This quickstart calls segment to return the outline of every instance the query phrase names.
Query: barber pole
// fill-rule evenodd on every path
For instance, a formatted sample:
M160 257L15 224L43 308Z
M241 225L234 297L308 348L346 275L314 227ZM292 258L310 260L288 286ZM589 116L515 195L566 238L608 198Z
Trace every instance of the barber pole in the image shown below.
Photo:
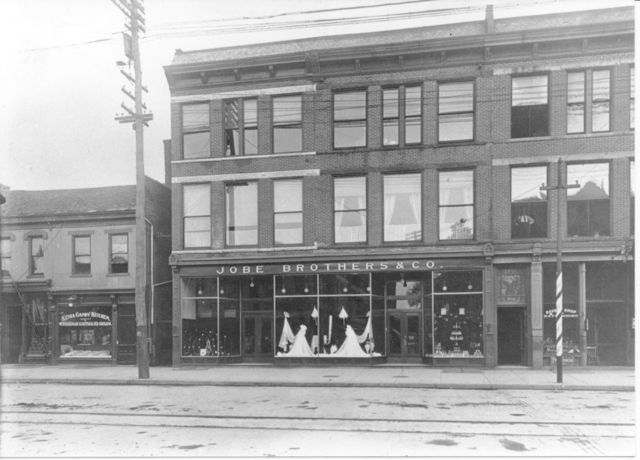
M557 382L562 384L563 337L563 281L561 261L558 261L558 267L556 275L556 352L557 374Z

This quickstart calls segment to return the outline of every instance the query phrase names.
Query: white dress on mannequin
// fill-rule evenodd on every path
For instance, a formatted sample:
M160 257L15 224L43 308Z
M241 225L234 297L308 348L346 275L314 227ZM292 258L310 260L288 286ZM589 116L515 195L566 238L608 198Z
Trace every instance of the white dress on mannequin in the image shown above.
M278 356L297 357L314 357L313 353L307 341L306 336L307 327L305 325L301 325L300 328L295 337L295 339L291 348L288 353L278 353Z
M359 343L358 337L353 329L350 325L347 325L345 334L346 334L345 340L341 346L332 356L351 357L370 357L362 348Z

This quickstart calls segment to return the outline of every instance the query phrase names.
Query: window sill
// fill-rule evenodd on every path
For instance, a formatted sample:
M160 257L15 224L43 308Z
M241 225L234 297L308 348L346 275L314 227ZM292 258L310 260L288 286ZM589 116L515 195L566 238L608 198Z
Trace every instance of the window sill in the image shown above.
M628 131L612 131L589 133L566 134L554 136L541 136L533 137L511 138L501 141L496 141L495 143L531 142L549 140L555 140L578 139L582 138L605 137L611 137L623 135L633 135L633 130Z
M75 278L88 278L92 277L92 274L73 274L73 272L70 276L70 277Z
M274 153L270 154L254 155L233 156L217 157L214 158L210 157L206 157L190 159L174 160L170 163L175 164L205 162L231 161L236 160L262 159L267 158L287 157L304 156L311 156L316 155L316 151L309 151L307 152Z
M438 245L457 245L474 244L478 243L478 241L474 239L439 239L437 242Z
M43 273L41 274L31 274L26 277L29 279L40 279L44 278L44 274Z
M110 277L124 277L129 276L131 275L127 272L128 273L109 273L105 276Z

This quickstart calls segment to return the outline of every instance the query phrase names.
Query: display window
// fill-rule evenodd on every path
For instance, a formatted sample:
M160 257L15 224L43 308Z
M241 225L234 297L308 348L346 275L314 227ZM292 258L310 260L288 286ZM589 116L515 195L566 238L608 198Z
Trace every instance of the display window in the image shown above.
M112 306L82 307L66 306L59 308L59 320L58 324L60 351L60 358L112 358Z

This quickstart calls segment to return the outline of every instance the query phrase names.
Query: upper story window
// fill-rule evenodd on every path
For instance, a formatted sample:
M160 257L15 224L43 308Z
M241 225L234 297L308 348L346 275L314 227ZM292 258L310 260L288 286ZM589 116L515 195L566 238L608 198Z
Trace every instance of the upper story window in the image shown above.
M109 273L116 274L128 273L129 263L128 238L128 234L110 234L110 240L109 269Z
M610 235L610 222L609 163L585 163L581 164L567 164L567 184L579 183L579 188L567 189L567 223L569 236L597 236Z
M511 121L511 138L519 138L545 136L549 135L548 85L548 75L534 75L532 76L516 76L512 78L512 98Z
M439 83L438 88L438 142L444 142L473 140L474 136L474 84L471 80L467 82L459 82Z
M631 160L630 163L630 221L631 223L630 234L633 235L635 234L635 161Z
M29 275L44 275L44 238L39 236L29 237L29 252L30 256L29 261Z
M210 108L209 103L198 103L196 104L188 104L182 105L182 125L183 159L210 157L210 123L209 112Z
M10 275L11 263L11 252L12 248L11 239L8 237L2 237L0 240L0 276L6 276Z
M547 194L539 189L547 182L547 166L525 166L523 167L512 167L511 172L511 232L512 238L547 238Z
M383 183L384 191L384 241L413 241L421 239L422 220L421 187L421 175L417 173L410 174L393 174L385 175Z
M184 248L197 247L211 247L211 192L209 184L183 185L183 210L184 220L183 224L184 234Z
M73 244L73 255L72 274L91 274L91 238L88 234L82 236L73 236L72 246Z
M630 129L635 129L635 68L630 66Z
M576 133L585 133L585 71L567 72L567 133L571 134Z
M242 246L257 245L258 241L258 222L257 199L257 182L239 182L226 185L226 244L229 246Z
M387 146L408 145L421 143L422 105L422 87L418 85L416 86L404 86L393 88L387 88L383 89L383 145Z
M474 170L458 170L456 171L440 171L438 175L439 185L439 240L464 239L473 239L474 235Z
M290 95L288 96L280 96L272 98L273 106L273 149L274 153L302 152L302 99L301 95Z
M274 181L274 233L276 245L282 245L301 244L303 241L303 218L302 179L296 179L294 180L282 180Z
M237 99L224 101L225 143L226 141L225 156L234 156L253 155L257 154L257 99Z
M334 148L363 147L367 146L367 95L366 90L334 93L333 98L334 105L333 110Z
M601 132L610 130L610 74L610 70L605 69L593 70L592 75L592 132Z
M366 176L359 176L357 177L338 177L334 178L334 239L335 243L351 243L366 242L367 238L367 201L366 197L367 189Z

